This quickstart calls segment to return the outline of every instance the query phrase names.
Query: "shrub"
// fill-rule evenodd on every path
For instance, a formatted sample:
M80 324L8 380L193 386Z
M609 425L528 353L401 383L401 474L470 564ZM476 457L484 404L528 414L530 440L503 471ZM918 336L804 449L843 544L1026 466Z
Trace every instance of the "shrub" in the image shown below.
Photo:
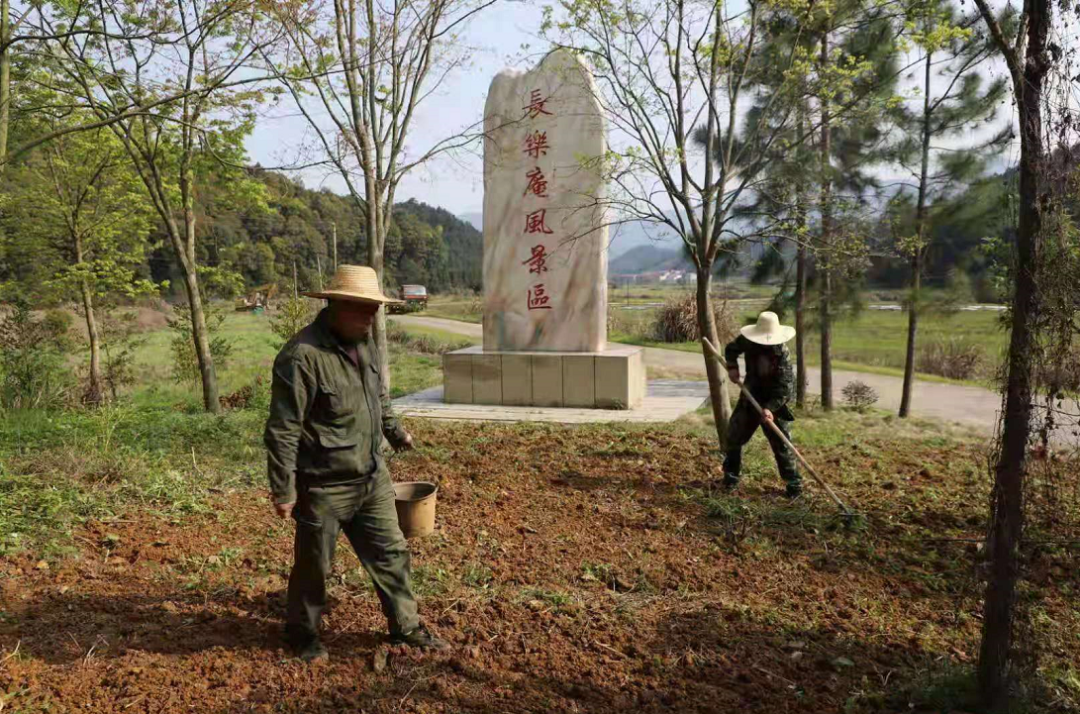
M188 309L180 309L168 323L174 334L171 340L171 348L173 359L173 376L175 381L179 383L185 382L198 383L201 377L193 336L191 315ZM232 351L232 343L222 335L217 334L226 318L225 310L214 310L204 307L206 326L210 345L210 351L216 370L221 370Z
M46 311L41 323L48 340L61 352L71 352L74 348L75 344L71 334L74 318L70 313L60 309L51 309Z
M231 410L246 409L263 412L268 412L270 403L270 383L261 375L256 377L253 383L244 386L232 394L219 396L219 400L223 408Z
M15 302L13 311L0 318L0 409L56 408L64 405L70 395L73 383L65 364L63 348L67 345L66 336L67 327L54 320L37 321L32 318L29 303L22 300Z
M129 312L121 313L114 311L103 309L99 313L99 327L102 339L103 365L103 379L114 401L117 399L119 390L135 383L136 379L134 364L135 352L148 341L142 333L137 314Z
M923 344L920 348L916 365L918 371L953 379L970 379L976 376L984 361L983 348L978 344L962 338L945 338Z
M281 347L312 321L317 313L315 301L304 297L299 297L294 295L281 303L275 315L270 321L270 327L279 339L277 346Z
M1080 392L1080 344L1073 344L1065 354L1052 356L1040 362L1036 367L1036 383L1042 388L1056 393L1069 392L1075 393Z
M696 296L691 293L682 296L670 298L657 312L654 325L654 336L658 341L667 343L696 342L700 340L700 332L698 328ZM718 338L721 347L737 336L739 325L734 312L727 300L713 300L713 308Z
M472 343L467 340L453 341L443 341L433 336L427 335L417 335L409 332L392 321L387 321L387 338L388 342L400 345L409 351L432 355L440 355L446 352L469 347Z
M879 400L879 396L873 388L861 381L855 380L847 384L842 390L842 394L845 401L849 408L859 412L864 412Z

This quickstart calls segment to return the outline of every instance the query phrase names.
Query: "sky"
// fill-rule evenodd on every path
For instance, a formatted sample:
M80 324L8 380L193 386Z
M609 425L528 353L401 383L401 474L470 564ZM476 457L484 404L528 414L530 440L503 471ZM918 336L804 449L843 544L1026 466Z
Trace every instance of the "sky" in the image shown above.
M481 120L488 87L495 74L507 67L525 69L535 64L543 54L545 43L537 37L542 15L543 0L504 0L480 14L465 30L463 40L472 50L471 64L450 77L439 91L422 105L411 130L411 146L420 150ZM458 215L480 212L483 204L482 161L479 153L460 153L452 157L441 157L411 173L399 187L398 200L416 199L432 205L443 207ZM246 144L252 161L269 167L297 164L299 148L313 140L307 125L285 101L281 106L267 111ZM311 188L326 187L343 194L344 184L335 172L321 169L291 172ZM874 171L886 183L902 180L911 181L896 167L880 167ZM1019 147L1015 144L991 165L997 171L1016 163ZM1004 76L1004 64L996 59L982 69L992 77ZM921 99L909 92L919 78L914 75L901 91L908 92L913 108L921 108ZM998 116L1004 122L1012 112L1011 101L1006 101ZM977 136L954 141L954 146L981 138ZM998 126L985 128L980 134L989 136Z
M482 119L488 87L495 74L507 67L524 68L538 61L544 45L537 37L542 15L539 3L500 2L477 16L465 31L463 40L473 49L471 64L449 77L439 92L425 101L410 132L413 147L420 150L455 132L472 126ZM482 160L479 155L458 154L453 157L441 157L409 174L398 191L399 201L414 198L428 204L443 207L458 215L481 211L483 200ZM265 166L295 165L298 147L311 140L305 118L294 115L288 102L261 119L247 143L250 159ZM344 184L336 172L319 169L298 172L306 186L313 188L325 186L336 192L344 193Z

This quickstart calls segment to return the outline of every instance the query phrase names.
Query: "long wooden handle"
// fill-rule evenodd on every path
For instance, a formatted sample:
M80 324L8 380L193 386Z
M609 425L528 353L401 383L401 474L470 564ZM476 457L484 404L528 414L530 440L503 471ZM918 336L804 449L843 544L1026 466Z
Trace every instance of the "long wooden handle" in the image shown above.
M764 418L763 409L743 382L738 382L742 394L762 417L762 421L779 437L786 446L792 450L798 460L838 506L848 515L853 515L850 510L834 491L817 473L777 425L773 421ZM726 361L717 348L710 342L708 338L703 336L701 340L708 351L724 368L729 369Z

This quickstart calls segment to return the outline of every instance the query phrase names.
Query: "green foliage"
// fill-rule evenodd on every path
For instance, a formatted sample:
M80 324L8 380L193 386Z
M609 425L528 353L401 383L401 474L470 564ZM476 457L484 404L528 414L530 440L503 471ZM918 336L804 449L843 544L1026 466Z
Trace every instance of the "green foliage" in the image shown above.
M174 333L170 341L172 360L172 372L174 380L178 383L198 384L201 377L193 336L192 317L189 310L181 309L169 321L169 326ZM220 370L225 366L233 348L232 342L219 331L228 314L224 308L212 309L204 306L206 324L211 355L216 369Z
M116 310L103 309L98 311L99 320L98 327L101 334L103 355L102 374L104 382L114 401L118 398L120 391L124 388L132 386L136 382L135 361L136 353L146 344L147 338L143 336L133 313L122 313Z
M67 399L73 386L69 372L66 368L64 351L68 346L67 330L69 323L55 316L48 320L35 320L32 316L29 303L19 299L8 313L0 316L0 410L44 408L50 409L62 406Z
M290 297L278 305L276 313L270 320L270 328L278 338L276 346L281 347L306 326L311 323L317 313L317 309L311 299L296 295L294 291L290 291Z
M91 299L121 297L130 299L155 293L158 287L138 274L145 260L152 212L143 187L118 140L109 130L68 134L46 144L14 169L8 184L0 243L5 243L10 271L21 276L25 295L82 302L86 289ZM45 121L41 131L65 126Z

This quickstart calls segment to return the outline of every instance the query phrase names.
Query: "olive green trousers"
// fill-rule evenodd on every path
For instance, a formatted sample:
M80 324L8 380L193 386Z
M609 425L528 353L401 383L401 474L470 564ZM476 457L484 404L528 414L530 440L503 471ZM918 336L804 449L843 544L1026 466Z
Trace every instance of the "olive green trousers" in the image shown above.
M294 562L288 585L287 630L291 637L309 638L317 635L322 614L327 604L326 580L330 573L339 532L343 531L373 582L392 635L407 634L419 626L417 603L410 586L410 556L406 541L399 527L391 479L385 470L381 470L365 481L331 486L313 486L298 484L297 499L293 514L296 525Z

